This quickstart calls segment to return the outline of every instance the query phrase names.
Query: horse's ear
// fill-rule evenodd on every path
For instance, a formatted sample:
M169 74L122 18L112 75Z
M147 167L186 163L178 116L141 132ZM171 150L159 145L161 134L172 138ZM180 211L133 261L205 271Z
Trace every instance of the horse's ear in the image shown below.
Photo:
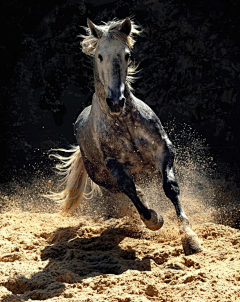
M102 37L103 33L100 28L93 23L90 19L87 19L87 23L89 28L92 35L99 39Z
M128 36L130 35L131 31L132 28L130 19L129 18L125 18L127 19L123 20L120 26L120 32L122 32Z

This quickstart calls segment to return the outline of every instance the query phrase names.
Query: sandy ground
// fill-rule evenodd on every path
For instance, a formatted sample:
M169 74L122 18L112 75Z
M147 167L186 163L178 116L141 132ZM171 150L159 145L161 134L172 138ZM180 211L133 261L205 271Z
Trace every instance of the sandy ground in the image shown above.
M107 301L121 302L170 301L240 301L240 230L212 222L209 218L213 212L199 205L198 201L188 201L190 211L187 206L187 211L191 219L193 228L197 233L204 249L201 253L189 256L184 256L174 211L170 208L164 212L165 223L163 228L156 232L149 231L143 225L137 215L130 213L126 216L116 219L94 219L88 216L76 215L63 217L54 210L50 213L46 205L35 211L34 206L30 210L15 205L1 212L0 218L0 301L80 301L84 302Z

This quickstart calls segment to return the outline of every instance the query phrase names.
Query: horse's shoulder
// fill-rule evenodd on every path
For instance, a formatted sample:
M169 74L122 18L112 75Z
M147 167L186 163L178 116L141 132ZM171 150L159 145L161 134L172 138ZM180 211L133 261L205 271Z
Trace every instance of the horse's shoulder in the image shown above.
M75 123L74 124L74 131L75 133L79 132L79 131L84 125L87 121L91 110L91 105L87 107L86 107L79 115Z
M160 119L158 117L155 113L146 103L139 99L135 97L134 98L134 108L137 112L138 114L138 118L143 122L147 124L157 124L161 125Z
M158 137L162 140L168 139L165 131L159 118L153 110L144 102L139 99L135 98L134 99L134 108L136 111L136 117L137 121L135 122L139 124L139 125L138 129L142 129L140 130L151 138Z

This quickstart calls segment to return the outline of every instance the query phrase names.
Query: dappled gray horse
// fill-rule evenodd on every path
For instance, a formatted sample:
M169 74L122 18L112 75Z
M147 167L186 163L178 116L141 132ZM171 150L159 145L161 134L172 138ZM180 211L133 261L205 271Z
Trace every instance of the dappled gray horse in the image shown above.
M92 105L84 109L75 123L75 134L78 146L66 152L71 152L70 156L54 155L62 161L57 167L64 176L65 189L61 192L51 194L52 198L63 203L63 212L74 211L83 198L89 198L94 191L98 189L98 185L106 188L110 191L117 193L121 192L127 195L133 203L146 227L152 230L157 230L163 226L163 218L152 209L148 208L142 201L142 193L139 188L136 189L135 180L136 176L144 172L149 173L155 169L163 182L163 188L166 195L173 203L179 220L183 246L186 255L196 253L202 250L196 234L192 230L179 200L179 188L174 175L174 152L173 147L158 117L147 105L132 94L131 83L135 69L130 62L130 52L135 42L133 37L139 33L137 26L128 18L122 21L113 21L98 27L88 19L88 34L81 43L83 52L94 57L94 75L95 91L92 101ZM86 193L88 175L91 180L92 189L91 193Z

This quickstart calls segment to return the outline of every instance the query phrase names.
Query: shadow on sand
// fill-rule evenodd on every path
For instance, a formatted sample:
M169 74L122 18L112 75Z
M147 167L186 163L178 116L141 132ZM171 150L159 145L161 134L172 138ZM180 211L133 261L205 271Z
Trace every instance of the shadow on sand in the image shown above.
M121 274L127 270L151 271L150 262L149 258L139 259L136 255L136 251L132 249L123 249L118 246L125 237L138 238L142 235L128 227L119 227L111 228L102 231L98 229L89 231L81 225L74 227L60 228L56 230L48 241L50 244L41 251L41 259L44 261L48 260L48 264L40 271L28 278L22 276L9 280L4 286L13 293L5 297L2 302L13 301L25 301L29 299L36 300L43 300L55 297L60 296L65 289L67 284L80 283L85 279L101 275L112 274Z

